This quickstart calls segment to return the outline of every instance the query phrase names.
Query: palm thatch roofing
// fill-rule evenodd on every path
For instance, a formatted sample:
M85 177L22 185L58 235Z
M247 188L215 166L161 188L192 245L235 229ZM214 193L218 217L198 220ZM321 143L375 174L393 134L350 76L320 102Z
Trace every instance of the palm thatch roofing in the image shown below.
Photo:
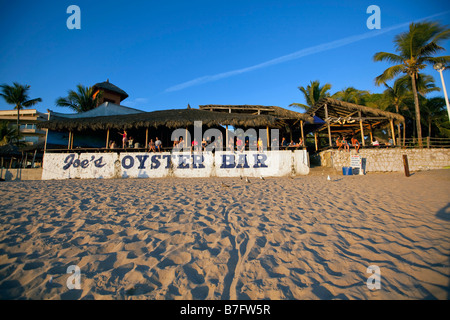
M314 121L313 117L307 114L293 111L276 106L249 105L201 105L198 107L202 110L206 110L218 112L223 112L244 114L263 115L269 115L281 120L302 120L306 122L313 123Z
M128 97L128 94L123 90L111 83L110 83L108 79L107 81L99 83L97 83L92 87L94 88L101 89L117 93L121 96L121 100L123 100Z
M230 125L236 127L273 127L277 126L275 117L268 115L257 115L215 112L207 111L196 109L173 109L124 115L104 116L83 118L71 119L64 119L60 118L44 122L37 123L37 127L58 131L104 130L109 129L119 129L119 130L136 128L165 127L173 129L178 128L183 128L194 125L194 121L201 121L203 126L210 127L224 125Z
M388 112L375 108L359 105L330 98L322 98L309 110L306 112L311 116L317 116L326 121L327 121L325 111L325 105L327 106L328 118L347 119L359 120L360 118L359 112L361 114L361 120L368 123L385 122L389 120L393 120L397 122L403 122L405 121L404 117L396 113Z

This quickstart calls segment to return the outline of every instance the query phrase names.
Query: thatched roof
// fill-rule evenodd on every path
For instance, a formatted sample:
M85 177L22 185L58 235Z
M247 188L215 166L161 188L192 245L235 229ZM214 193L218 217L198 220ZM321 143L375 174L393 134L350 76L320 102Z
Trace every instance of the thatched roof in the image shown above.
M173 129L178 128L183 128L194 125L194 121L202 121L202 125L209 127L223 125L230 125L236 127L263 127L268 126L272 127L276 126L276 118L268 115L257 115L229 113L205 111L196 109L174 109L115 116L105 116L84 118L72 119L57 119L39 123L37 127L60 131L77 131L89 129L91 130L122 129L158 127L165 127Z
M108 79L107 81L99 83L97 83L92 87L94 88L101 89L117 93L121 96L121 100L123 100L128 97L128 94L123 90L111 83L110 83Z
M309 114L301 113L293 111L276 106L249 105L201 105L198 107L202 110L207 110L219 112L238 113L242 114L242 113L258 115L269 115L274 117L278 119L287 120L302 120L310 123L314 123L314 119Z
M325 112L324 107L326 103L328 111L328 117L341 118L345 118L350 117L357 118L359 117L358 112L361 112L361 117L366 118L370 122L371 118L384 118L388 120L394 120L398 122L403 122L405 121L404 117L396 113L389 112L385 111L375 108L364 106L359 105L330 98L322 98L316 103L314 107L310 109L307 113L311 116L317 116L325 120L326 120ZM383 120L381 119L371 119L374 120Z

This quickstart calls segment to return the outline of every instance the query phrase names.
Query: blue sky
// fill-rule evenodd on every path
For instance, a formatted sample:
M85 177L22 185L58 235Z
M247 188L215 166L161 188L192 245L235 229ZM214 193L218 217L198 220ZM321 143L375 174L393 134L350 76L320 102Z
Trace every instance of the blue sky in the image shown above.
M241 104L274 105L294 110L288 106L294 102L305 103L298 86L307 86L313 80L332 84L332 93L350 86L373 92L382 92L383 88L374 85L374 78L390 65L373 61L373 54L379 51L394 52L393 39L396 34L406 30L408 23L430 16L444 24L450 25L450 3L442 0L416 1L267 1L263 0L149 1L8 1L0 0L0 27L2 31L0 46L0 84L16 82L31 85L30 98L41 97L44 101L35 107L40 111L51 110L70 113L70 109L55 107L55 100L80 83L87 86L107 80L128 92L129 96L122 104L147 111L191 107L206 104ZM369 30L365 24L370 15L366 13L367 7L374 4L381 8L381 30ZM65 24L70 15L65 11L73 3L81 8L81 30L69 30ZM430 67L424 70L435 77L436 85L442 87L438 73ZM12 109L1 99L0 110ZM450 78L445 70L444 77L449 89ZM450 48L448 40L443 46Z

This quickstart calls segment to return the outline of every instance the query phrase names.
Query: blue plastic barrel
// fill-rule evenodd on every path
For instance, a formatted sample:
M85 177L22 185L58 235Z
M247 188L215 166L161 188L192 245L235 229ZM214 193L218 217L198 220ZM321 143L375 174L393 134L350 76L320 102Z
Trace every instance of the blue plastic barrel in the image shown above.
M345 167L341 168L343 169L343 175L352 175L352 168L350 167Z

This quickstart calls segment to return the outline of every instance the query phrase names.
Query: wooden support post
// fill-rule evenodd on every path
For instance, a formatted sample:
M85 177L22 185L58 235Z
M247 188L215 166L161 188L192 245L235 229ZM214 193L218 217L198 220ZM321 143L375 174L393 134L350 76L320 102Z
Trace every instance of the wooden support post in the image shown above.
M68 149L70 149L71 143L71 139L72 133L73 132L69 131L68 145Z
M148 139L148 128L146 128L146 133L145 144L145 148L148 148L148 142L149 144ZM162 140L162 137L161 138Z
M316 152L318 149L318 143L317 136L317 132L314 132L314 135L315 147Z
M46 133L44 147L44 155L46 152L47 143L48 135L48 129L45 129ZM50 120L50 112L49 110L48 116L48 120Z
M34 165L37 152L37 148L34 153L31 165L31 168L34 168Z
M302 147L305 146L304 131L303 124L304 126L303 120L300 120L301 132L302 143Z
M361 113L359 110L359 115L360 121L359 119L360 124L361 140L362 145L363 147L365 146L364 131L363 123L361 117Z
M372 127L369 123L369 127L370 131L369 132L371 143L373 142L373 134Z
M328 113L327 104L325 104L324 107L325 113L325 117L327 125L328 135L329 142L329 146L332 147L332 142L331 133L330 122L328 118Z
M393 120L391 118L390 123L391 131L392 135L393 145L396 145L395 131L394 128Z
M404 168L405 176L408 177L410 176L409 167L407 156L408 155L403 155L403 160Z
M228 139L229 135L228 134L228 125L226 125L226 134L225 141L226 139L225 144L225 149L224 149L225 151L228 150L228 142L229 144ZM231 110L230 108L230 112L231 114Z
M44 147L44 155L46 152L47 145L48 133L48 129L45 129L46 133Z
M269 126L266 127L267 135L267 151L268 149L269 151L270 141Z
M70 149L73 149L73 143L74 137L74 133L72 132L71 136Z
M106 146L106 148L109 148L109 138L110 132L108 127L107 131Z

